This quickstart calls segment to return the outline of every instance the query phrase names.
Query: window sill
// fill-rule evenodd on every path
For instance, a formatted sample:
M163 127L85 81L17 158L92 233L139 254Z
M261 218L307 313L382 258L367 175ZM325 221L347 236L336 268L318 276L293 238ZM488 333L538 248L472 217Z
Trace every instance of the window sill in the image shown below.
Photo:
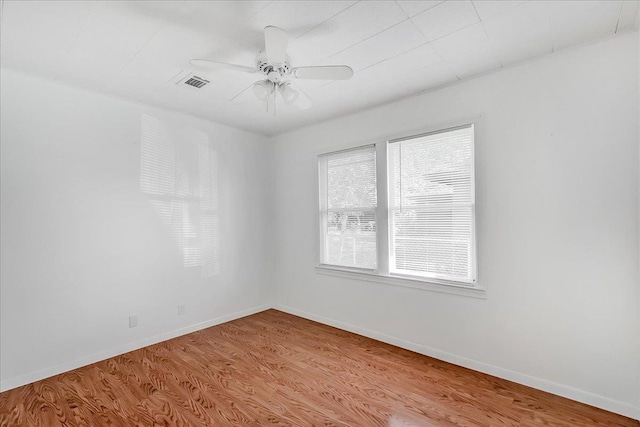
M315 267L316 273L355 280L360 280L397 286L423 290L438 292L484 299L486 299L486 289L459 284L452 283L448 284L440 283L426 279L412 278L380 275L372 272L351 270L322 265Z

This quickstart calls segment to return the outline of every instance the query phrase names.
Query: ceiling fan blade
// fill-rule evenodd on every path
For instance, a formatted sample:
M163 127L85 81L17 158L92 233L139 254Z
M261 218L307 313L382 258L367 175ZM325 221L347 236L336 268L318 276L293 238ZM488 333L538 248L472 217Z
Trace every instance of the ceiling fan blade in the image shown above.
M278 27L272 26L268 26L264 28L265 46L265 53L270 64L282 64L286 61L287 47L289 36L285 31Z
M257 69L255 67L251 67L240 65L211 60L199 59L194 59L190 61L190 64L199 67L211 69L224 68L239 71L251 73L257 72Z
M353 71L349 66L343 65L337 66L315 66L299 67L293 68L292 72L296 78L303 79L328 80L349 80L353 75Z
M313 102L309 96L298 86L291 83L289 83L292 87L292 88L298 92L298 96L296 100L293 105L302 110L308 110L313 106Z

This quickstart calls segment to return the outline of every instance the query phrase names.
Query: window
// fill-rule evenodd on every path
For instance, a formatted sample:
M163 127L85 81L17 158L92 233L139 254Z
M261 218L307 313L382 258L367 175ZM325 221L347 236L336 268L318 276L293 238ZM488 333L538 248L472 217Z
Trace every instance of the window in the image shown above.
M323 155L319 159L320 204L321 260L321 264L375 270L377 266L376 218L375 212L377 203L376 190L376 154L374 145L357 149Z
M473 282L473 226L474 221L473 138L472 127L459 129L412 138L390 143L388 149L389 213L389 258L390 272L465 282Z
M381 276L402 277L438 283L473 286L475 282L475 193L474 170L474 128L473 124L377 144L352 150L326 154L319 157L321 265L354 269L364 269ZM384 176L376 177L376 153L378 160L387 167L377 169Z

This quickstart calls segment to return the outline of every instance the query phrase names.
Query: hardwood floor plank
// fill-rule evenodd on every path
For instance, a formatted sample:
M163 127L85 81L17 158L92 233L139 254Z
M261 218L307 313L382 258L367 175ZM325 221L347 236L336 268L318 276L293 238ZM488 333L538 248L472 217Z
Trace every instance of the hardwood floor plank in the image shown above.
M640 427L639 422L547 393L421 355L357 335L274 310L263 312L115 357L0 394L0 426L338 426L424 427L441 426L576 426Z

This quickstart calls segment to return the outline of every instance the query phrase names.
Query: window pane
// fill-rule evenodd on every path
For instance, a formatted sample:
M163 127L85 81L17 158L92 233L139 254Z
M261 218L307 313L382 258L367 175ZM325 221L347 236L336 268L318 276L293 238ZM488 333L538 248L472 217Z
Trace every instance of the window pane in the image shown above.
M367 207L372 208L376 206L376 188L375 151L368 149L364 151L352 151L345 153L332 155L327 157L328 198L327 199L328 209L352 208L357 207Z
M389 145L389 204L390 272L455 280L470 281L474 280L473 239L474 224L473 165L473 127L468 127L393 143Z
M377 265L376 226L375 210L377 201L376 192L376 167L375 148L371 146L364 148L320 156L319 161L320 211L321 264L370 269L375 269Z
M431 210L423 209L405 209L393 212L391 218L391 228L394 232L393 243L395 258L394 272L408 274L425 274L429 273L433 276L454 279L464 279L468 277L471 270L471 260L472 243L470 236L472 229L472 211L470 207L456 209L447 207L440 209Z
M372 269L376 268L377 260L375 215L373 211L342 211L338 212L329 211L326 216L326 239L327 257L324 263L334 265Z

